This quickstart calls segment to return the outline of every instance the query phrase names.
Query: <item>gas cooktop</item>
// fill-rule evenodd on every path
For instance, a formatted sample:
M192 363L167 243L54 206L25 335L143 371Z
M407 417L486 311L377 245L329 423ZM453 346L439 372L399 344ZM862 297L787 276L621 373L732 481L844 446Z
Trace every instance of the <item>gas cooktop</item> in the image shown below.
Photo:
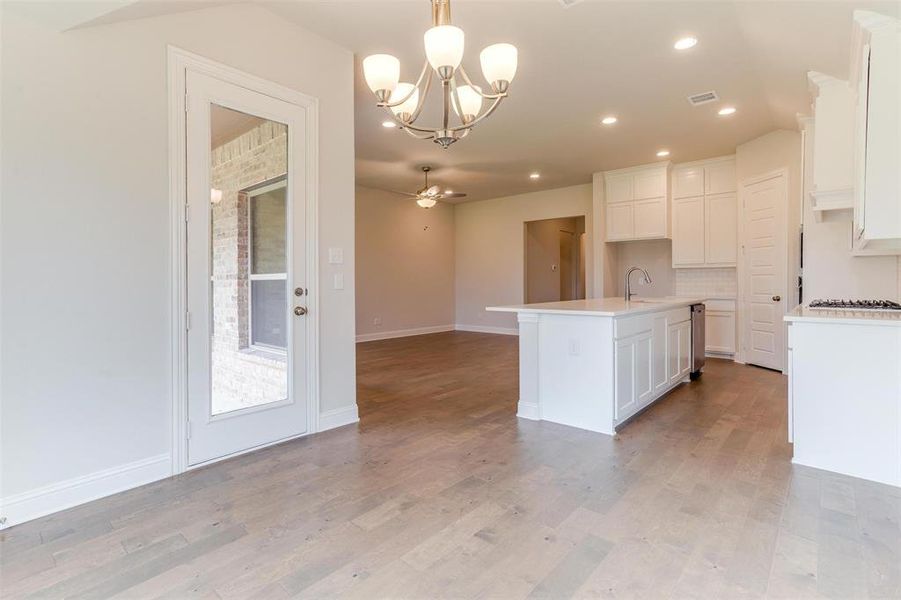
M809 302L809 308L816 309L841 309L864 310L901 310L901 304L887 300L853 300L831 299L824 300L816 299Z

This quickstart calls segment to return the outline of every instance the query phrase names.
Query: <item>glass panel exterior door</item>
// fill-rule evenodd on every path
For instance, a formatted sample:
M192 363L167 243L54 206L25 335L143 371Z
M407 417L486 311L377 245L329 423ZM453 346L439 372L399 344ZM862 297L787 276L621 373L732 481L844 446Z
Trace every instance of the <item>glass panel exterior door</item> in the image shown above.
M188 341L189 464L197 464L306 432L307 424L305 353L306 320L293 313L294 287L305 286L303 153L304 109L205 75L187 72L188 106L187 124L188 230L188 301L191 317Z

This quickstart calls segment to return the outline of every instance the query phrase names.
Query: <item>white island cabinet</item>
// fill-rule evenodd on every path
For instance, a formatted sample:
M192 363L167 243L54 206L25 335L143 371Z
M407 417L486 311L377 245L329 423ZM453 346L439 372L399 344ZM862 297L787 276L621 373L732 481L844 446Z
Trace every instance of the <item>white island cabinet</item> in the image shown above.
M487 307L489 311L516 312L519 324L520 396L517 415L523 418L548 421L612 435L617 427L689 377L692 363L691 350L691 305L704 302L697 298L634 299L630 303L618 298L593 299L511 306Z
M794 463L901 487L901 314L895 312L811 309L803 306L795 309L785 318L788 323L788 438L793 444Z

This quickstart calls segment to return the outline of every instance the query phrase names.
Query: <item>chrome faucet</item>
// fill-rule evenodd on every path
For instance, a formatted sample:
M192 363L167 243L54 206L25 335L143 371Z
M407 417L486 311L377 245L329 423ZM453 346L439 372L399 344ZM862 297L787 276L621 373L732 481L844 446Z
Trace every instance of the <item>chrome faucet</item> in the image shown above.
M632 266L627 271L625 275L625 291L624 298L626 302L630 301L633 294L631 290L630 276L635 271L640 271L643 276L643 284L652 284L652 279L646 270L640 267Z

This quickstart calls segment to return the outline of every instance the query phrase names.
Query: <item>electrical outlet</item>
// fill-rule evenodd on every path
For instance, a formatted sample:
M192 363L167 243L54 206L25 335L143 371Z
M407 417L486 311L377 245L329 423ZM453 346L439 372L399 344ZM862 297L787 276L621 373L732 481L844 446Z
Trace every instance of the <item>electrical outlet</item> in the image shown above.
M382 325L382 321L381 317L376 317L374 318L373 319L373 325L378 326Z

